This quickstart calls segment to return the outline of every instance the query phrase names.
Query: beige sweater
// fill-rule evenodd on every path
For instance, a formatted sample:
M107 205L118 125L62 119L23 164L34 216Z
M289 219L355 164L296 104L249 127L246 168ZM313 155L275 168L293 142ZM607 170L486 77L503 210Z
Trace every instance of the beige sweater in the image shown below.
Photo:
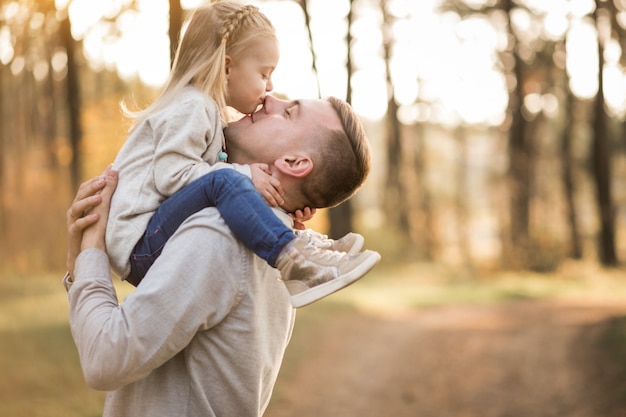
M113 272L122 278L126 277L130 270L129 258L133 248L145 231L150 218L162 202L180 189L214 169L231 168L250 176L249 166L232 164L218 163L218 155L222 148L223 138L223 129L216 104L212 99L193 87L187 87L173 102L153 115L133 130L115 159L114 168L118 171L119 182L111 203L111 209L107 229L106 242Z
M69 291L70 323L86 381L92 388L108 391L104 409L104 417L186 417L260 417L266 409L293 326L295 315L285 285L278 280L280 274L236 239L215 208L207 208L193 215L179 228L136 290L118 305L106 255L97 249L83 251L76 261L75 280ZM287 225L291 221L285 213L274 210Z

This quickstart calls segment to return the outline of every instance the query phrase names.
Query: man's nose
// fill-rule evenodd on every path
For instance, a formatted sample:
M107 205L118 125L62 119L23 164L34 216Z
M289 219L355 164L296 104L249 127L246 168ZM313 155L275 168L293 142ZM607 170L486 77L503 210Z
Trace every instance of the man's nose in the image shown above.
M266 95L263 100L263 104L262 107L252 114L253 121L258 121L265 117L265 115L269 115L273 111L272 109L276 107L275 105L278 100L273 97L269 95Z
M264 103L263 112L267 114L277 113L282 111L283 104L286 101L278 99L268 94L265 98Z

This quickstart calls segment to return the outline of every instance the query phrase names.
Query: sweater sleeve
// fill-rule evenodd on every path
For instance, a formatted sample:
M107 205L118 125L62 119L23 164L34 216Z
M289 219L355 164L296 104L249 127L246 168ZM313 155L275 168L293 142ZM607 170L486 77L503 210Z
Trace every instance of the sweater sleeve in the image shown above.
M212 223L197 220L203 216L196 215L187 220L171 239L160 257L151 268L139 287L119 305L109 271L108 257L103 252L93 249L82 252L76 261L75 280L68 294L70 307L70 326L78 351L83 372L88 385L99 390L114 390L145 377L187 346L197 332L211 328L219 323L240 299L243 272L247 266L242 246L236 243L232 235L223 233L221 220ZM198 240L208 242L208 247L227 248L228 250L206 250L206 246L197 244ZM214 217L220 217L215 209L208 209L214 211Z
M214 170L227 168L236 170L250 177L250 170L248 166L219 163L212 165L206 161L213 159L206 156L208 149L220 149L224 139L223 128L215 102L207 97L200 96L198 93L183 101L164 116L157 117L150 121L154 134L154 153L155 184L158 191L163 195L170 196L185 186L204 175Z

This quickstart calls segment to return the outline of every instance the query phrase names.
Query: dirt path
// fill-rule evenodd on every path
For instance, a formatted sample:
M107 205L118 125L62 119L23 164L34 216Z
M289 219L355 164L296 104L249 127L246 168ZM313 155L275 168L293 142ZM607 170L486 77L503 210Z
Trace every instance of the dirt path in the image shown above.
M613 318L626 314L626 306L576 302L516 302L501 305L433 308L395 317L372 316L355 313L342 314L330 323L315 341L317 345L293 372L288 384L281 382L265 417L549 417L609 417L626 416L626 400L623 380L600 349L599 343Z

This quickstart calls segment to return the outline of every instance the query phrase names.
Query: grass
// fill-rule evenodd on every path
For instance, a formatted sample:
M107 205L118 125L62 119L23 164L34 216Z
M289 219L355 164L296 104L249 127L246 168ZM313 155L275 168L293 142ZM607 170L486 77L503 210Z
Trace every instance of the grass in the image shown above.
M599 353L600 361L599 367L608 370L605 380L608 380L611 387L606 403L613 403L622 404L626 403L626 316L613 317L607 324L598 341L596 348Z
M89 389L83 379L77 352L68 325L68 312L66 292L61 284L62 273L54 276L22 277L1 277L0 282L0 365L3 375L0 379L0 417L48 417L53 416L76 417L100 417L105 393Z
M299 310L297 325L279 378L288 380L299 363L307 357L311 340L315 340L329 320L345 314L365 312L369 314L396 314L404 311L455 303L485 303L524 299L580 297L611 300L622 299L626 291L626 279L623 272L602 270L592 265L576 264L564 266L559 272L547 275L528 273L466 273L438 265L420 264L387 265L383 263L357 284L315 305ZM85 385L67 322L68 313L66 294L60 283L60 275L32 277L0 277L0 366L4 373L0 381L0 417L46 417L53 416L76 417L93 417L101 415L104 393L91 390ZM619 346L624 346L622 340L626 330L626 324L623 320L612 341ZM129 286L119 286L121 298Z
M533 299L560 299L565 298L606 299L622 299L626 293L626 277L623 270L603 270L593 265L581 263L566 263L557 273L543 274L525 271L513 272L494 272L462 271L440 265L412 263L399 265L381 265L356 285L329 298L328 302L350 305L357 309L384 314L448 304L474 304Z
M67 325L50 325L38 328L30 326L23 330L9 330L1 332L0 365L3 370L3 377L0 383L0 415L16 417L37 416L100 416L104 395L89 389L83 381L75 348Z

